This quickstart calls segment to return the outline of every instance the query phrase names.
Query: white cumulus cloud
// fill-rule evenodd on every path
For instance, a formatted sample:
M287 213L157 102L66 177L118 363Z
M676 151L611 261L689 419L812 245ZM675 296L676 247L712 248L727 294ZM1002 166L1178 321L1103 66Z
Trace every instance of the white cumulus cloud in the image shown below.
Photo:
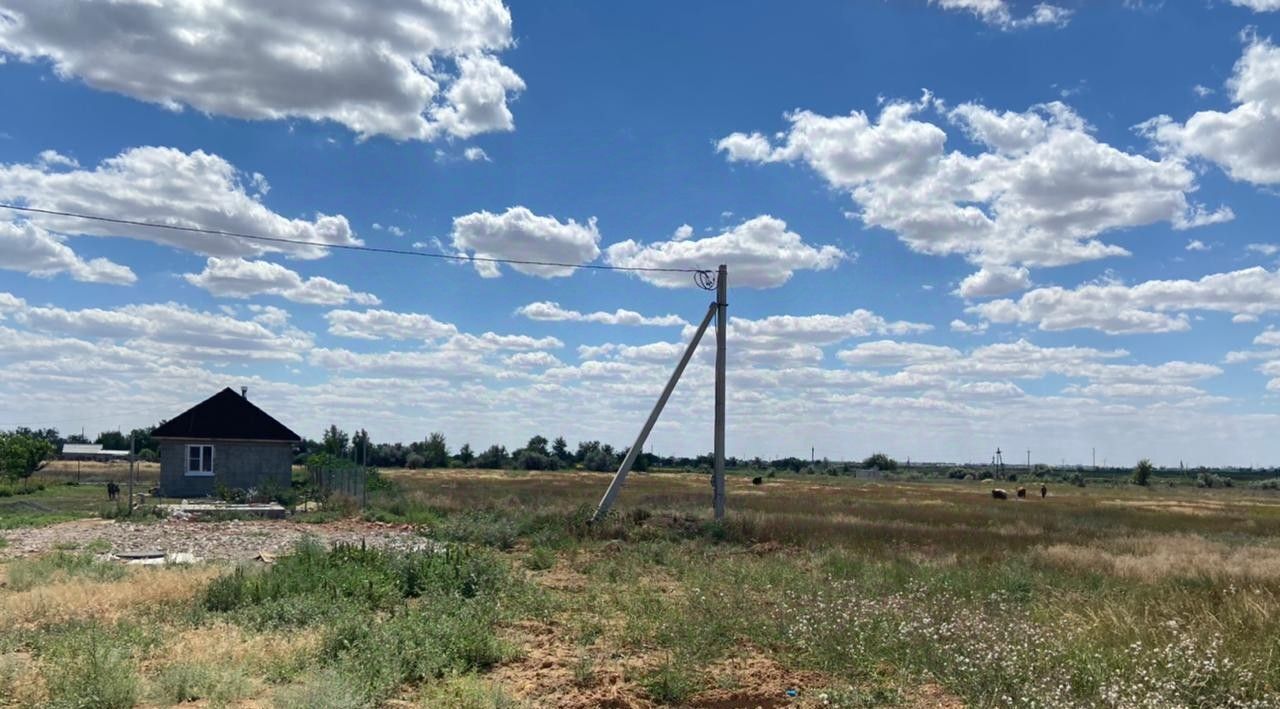
M305 2L257 2L253 0L210 0L206 2L79 2L75 0L7 0L0 10L0 55L31 62L47 61L59 77L177 110L187 106L206 113L259 121L292 117L339 123L363 137L383 135L398 139L430 140L445 134L464 138L481 132L513 130L514 122L507 100L525 87L519 76L499 61L497 54L512 45L510 12L499 0L385 0L374 6L352 0L309 0Z
M1153 280L1130 286L1116 283L1090 284L1071 289L1052 287L1032 290L1017 300L1004 299L972 306L968 311L994 323L1034 324L1042 330L1060 330L1090 328L1113 334L1186 331L1191 327L1187 311L1209 311L1256 316L1280 311L1280 271L1269 271L1261 266L1236 271L1208 275L1196 280Z
M1006 30L1012 30L1040 26L1062 27L1068 23L1073 11L1069 9L1043 2L1035 5L1030 14L1020 17L1015 16L1008 0L929 0L934 4L944 9L970 12L987 24ZM1251 0L1258 3L1266 0Z
M239 258L210 257L202 273L184 273L184 278L190 283L220 297L247 298L257 295L276 295L291 301L305 304L336 305L352 302L364 305L377 305L381 301L372 294L355 291L348 286L323 277L304 278L296 272L282 265L264 261L252 261Z
M540 216L521 206L515 206L500 214L482 211L457 217L453 220L452 246L460 252L482 258L510 259L568 264L584 264L598 258L600 236L594 216L584 225L572 220L561 222L553 216ZM569 276L576 270L571 266L548 266L524 264L511 264L512 268L524 274L548 278ZM498 277L501 273L497 263L474 260L475 269L484 277Z
M832 186L848 192L859 209L857 216L865 225L888 229L916 252L934 255L962 255L981 266L1057 266L1128 254L1127 249L1099 240L1105 232L1162 222L1184 229L1233 218L1229 209L1209 210L1187 198L1196 188L1195 173L1176 155L1157 160L1118 149L1096 139L1084 121L1070 107L1058 102L1035 106L1024 112L999 112L977 104L965 104L942 114L982 150L973 154L944 149L949 135L942 125L920 118L923 111L944 108L928 93L918 102L889 102L875 120L859 110L843 116L825 116L802 110L787 115L790 127L773 142L759 134L732 133L717 145L729 160L766 163L801 162L811 167Z
M671 314L660 316L646 316L634 311L619 308L613 312L600 311L585 313L574 310L562 308L557 302L541 301L528 304L517 309L516 314L538 321L565 321L588 322L610 325L653 326L682 326L688 324L684 318Z
M130 268L104 258L84 259L79 256L58 236L27 221L17 222L0 222L0 268L22 272L37 277L49 277L65 273L76 281L125 285L136 283L137 277Z
M721 264L729 266L729 287L772 288L784 285L798 270L824 270L833 268L846 256L838 247L827 245L815 246L805 243L800 235L788 230L785 221L764 214L747 221L719 235L696 239L678 232L672 240L645 244L630 239L610 245L605 251L605 259L610 265L634 268L692 269L714 269ZM691 274L676 272L638 272L636 276L655 285L674 288L695 286Z
M345 217L319 214L312 220L288 218L274 212L260 202L261 193L250 191L263 182L243 173L221 157L198 150L189 153L166 147L141 147L128 149L90 169L55 169L46 164L0 164L0 200L40 209L105 216L119 219L232 232L303 241L321 245L357 245L362 243L355 235ZM299 258L321 258L328 252L319 246L278 244L160 228L106 223L51 215L29 214L26 220L45 230L65 235L116 236L135 238L215 256L256 256L269 252L281 252Z

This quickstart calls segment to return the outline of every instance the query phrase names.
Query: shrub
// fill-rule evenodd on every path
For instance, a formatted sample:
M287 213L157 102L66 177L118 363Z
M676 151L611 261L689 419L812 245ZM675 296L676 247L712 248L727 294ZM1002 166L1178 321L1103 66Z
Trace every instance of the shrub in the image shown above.
M1272 490L1280 490L1280 478L1272 478L1250 482L1249 487L1253 489Z
M1229 487L1233 487L1233 482L1231 478L1213 473L1205 472L1201 472L1197 475L1196 482L1196 486L1200 488Z
M669 660L641 677L639 683L653 700L662 704L681 704L697 689L696 678L685 663L678 664Z
M135 673L136 668L127 646L110 637L107 631L97 626L88 626L71 631L52 642L45 665L45 679L53 706L92 709L122 709L135 706L139 697L139 683Z
M251 685L247 677L236 669L218 668L198 663L180 662L163 667L154 681L159 700L175 704L206 699L215 705L224 705L242 698L250 693Z
M889 471L896 470L898 466L898 462L882 453L877 452L865 459L862 463L863 469L874 469L882 471Z
M553 567L555 562L555 553L546 547L535 547L523 560L524 565L527 569L535 571L541 571L549 569Z
M410 469L418 469L423 467L425 463L425 459L423 456L416 453L410 453L406 459L406 467Z
M1147 486L1154 471L1154 467L1149 459L1144 458L1138 462L1133 471L1132 480L1133 483L1140 486Z

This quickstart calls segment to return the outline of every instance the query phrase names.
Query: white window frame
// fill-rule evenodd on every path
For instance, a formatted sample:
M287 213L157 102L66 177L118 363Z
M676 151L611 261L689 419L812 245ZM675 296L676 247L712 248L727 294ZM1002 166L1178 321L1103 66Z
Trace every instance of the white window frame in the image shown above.
M185 447L186 453L184 461L185 475L191 477L210 477L214 476L214 446L209 444L190 444ZM198 449L200 452L196 454L200 461L201 470L191 470L193 456L192 453L193 449ZM208 470L204 470L204 449L208 448Z

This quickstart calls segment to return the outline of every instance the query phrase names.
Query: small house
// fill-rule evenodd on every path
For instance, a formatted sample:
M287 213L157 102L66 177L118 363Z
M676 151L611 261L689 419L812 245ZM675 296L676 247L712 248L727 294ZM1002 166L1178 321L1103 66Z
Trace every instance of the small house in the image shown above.
M245 389L239 393L227 388L154 429L151 437L159 443L161 471L160 492L164 497L198 497L211 495L220 487L235 489L258 489L274 486L284 490L290 486L294 446L302 441L297 434L249 401Z

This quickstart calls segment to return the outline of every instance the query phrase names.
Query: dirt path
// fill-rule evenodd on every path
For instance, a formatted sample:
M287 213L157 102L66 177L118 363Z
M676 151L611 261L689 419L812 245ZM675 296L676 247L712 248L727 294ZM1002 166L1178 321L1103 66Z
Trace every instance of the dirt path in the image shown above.
M262 552L282 554L303 538L312 537L328 545L339 543L366 544L376 547L404 549L430 546L429 541L405 527L352 521L317 524L305 524L275 520L210 522L166 521L142 524L97 520L78 520L42 527L17 529L0 532L8 544L0 548L0 560L40 554L59 549L86 549L91 547L94 551L115 553L138 552L188 553L205 560L252 560Z

